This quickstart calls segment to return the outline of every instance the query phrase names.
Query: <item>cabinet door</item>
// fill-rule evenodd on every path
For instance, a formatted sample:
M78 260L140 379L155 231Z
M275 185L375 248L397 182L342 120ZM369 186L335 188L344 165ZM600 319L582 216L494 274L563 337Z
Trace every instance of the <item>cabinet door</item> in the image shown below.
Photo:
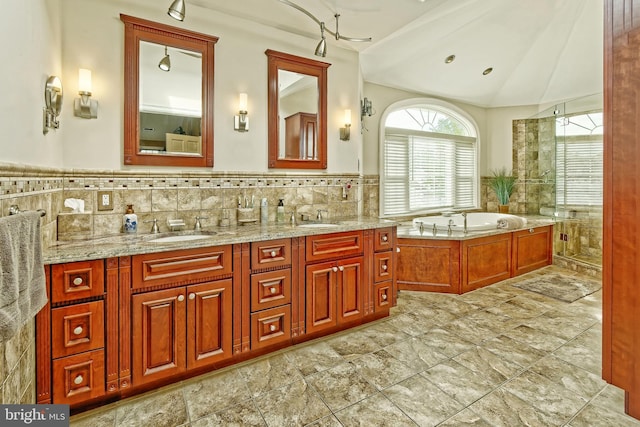
M133 382L136 386L159 379L173 376L182 372L186 369L185 356L186 310L185 287L144 293L132 296L132 312Z
M513 233L513 251L512 276L520 275L551 264L552 262L552 247L553 243L552 238L552 226L547 226L518 231Z
M336 308L336 287L338 267L335 262L319 263L306 266L306 332L311 333L329 328L337 325Z
M232 357L232 279L226 279L187 287L188 302L187 307L187 365L189 369L214 363Z
M362 308L363 258L361 257L338 261L337 284L337 315L339 324L349 322L361 318L363 312Z

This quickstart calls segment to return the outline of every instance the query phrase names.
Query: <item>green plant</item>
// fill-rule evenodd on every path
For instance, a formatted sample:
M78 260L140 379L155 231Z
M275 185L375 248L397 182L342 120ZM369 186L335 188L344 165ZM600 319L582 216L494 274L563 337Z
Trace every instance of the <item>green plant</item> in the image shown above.
M492 175L489 181L489 184L496 194L499 204L504 205L508 205L510 196L512 194L515 184L516 178L505 168L501 168L492 171Z

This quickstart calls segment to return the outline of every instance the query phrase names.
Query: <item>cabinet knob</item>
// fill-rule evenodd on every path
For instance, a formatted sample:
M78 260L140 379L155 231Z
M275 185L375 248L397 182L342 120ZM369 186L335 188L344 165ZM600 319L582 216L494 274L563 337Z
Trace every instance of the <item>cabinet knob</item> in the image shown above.
M277 253L276 251L271 251L270 253L271 257L276 257Z
M338 270L338 268L336 267L332 267L332 271L335 272L339 271Z
M183 296L182 294L178 296L177 299L180 303L181 302L185 300L184 294Z
M77 326L73 331L74 335L79 335L83 333L83 329L82 326Z
M83 279L81 277L77 277L73 279L73 284L74 286L78 286L83 284Z
M190 293L189 295L189 299L192 300L194 300L196 296L195 293Z
M276 330L276 326L272 324L269 326L269 330L272 332L274 332Z
M528 231L530 232L528 233L534 233L535 230L532 228L531 227Z
M278 291L277 290L275 287L271 287L270 289L270 293L273 294L274 294Z
M339 266L338 268L340 271L344 271L344 267L343 266Z
M387 242L388 241L388 237L387 235L383 235L381 239L383 242Z
M386 264L383 264L381 268L382 268L383 271L387 271L388 267Z
M78 375L73 379L74 384L78 385L82 383L83 383L84 379L82 375Z
M382 294L381 299L384 301L386 301L388 297L387 298L387 294Z
M396 249L397 254L398 253L400 252L400 248L398 246Z

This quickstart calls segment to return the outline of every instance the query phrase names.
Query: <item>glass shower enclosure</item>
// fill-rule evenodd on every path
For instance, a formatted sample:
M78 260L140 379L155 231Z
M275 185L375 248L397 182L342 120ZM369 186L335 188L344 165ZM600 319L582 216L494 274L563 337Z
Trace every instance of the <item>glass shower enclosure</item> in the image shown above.
M526 213L555 217L558 221L555 230L554 250L556 259L574 268L581 265L586 268L593 267L597 270L601 265L602 256L603 150L603 102L602 93L553 105L524 122L525 133L524 154L518 169L520 181L525 183Z

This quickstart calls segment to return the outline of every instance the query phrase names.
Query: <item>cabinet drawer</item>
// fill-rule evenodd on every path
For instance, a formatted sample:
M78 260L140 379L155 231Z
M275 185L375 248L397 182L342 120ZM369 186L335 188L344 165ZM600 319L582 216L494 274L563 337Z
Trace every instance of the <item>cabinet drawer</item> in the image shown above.
M392 249L394 244L394 238L393 227L388 227L384 228L375 229L374 236L374 248L375 252L386 251Z
M52 288L51 297L52 303L71 301L95 296L102 295L104 291L104 262L101 260L87 261L52 265Z
M182 250L168 252L138 255L133 256L132 269L133 273L133 288L142 288L159 285L191 283L210 280L216 277L233 273L232 247L229 245L213 247Z
M97 301L83 304L77 304L65 307L57 308L51 310L52 322L52 357L57 358L104 347L104 305L103 301Z
M392 278L393 272L393 253L390 251L386 252L382 252L374 254L374 281L379 282L389 280Z
M291 269L278 270L255 274L251 275L251 311L257 311L282 305L291 303Z
M306 261L316 261L352 255L357 255L363 253L363 235L362 231L356 231L354 232L348 232L309 236L306 237Z
M252 350L258 349L285 342L290 340L291 336L291 310L290 305L286 305L258 312L251 315L251 346Z
M98 350L58 359L53 361L53 401L58 404L73 404L86 401L104 395L105 391L105 379L104 356L103 350Z
M374 312L384 311L388 311L391 306L392 294L392 281L388 281L386 282L378 283L374 285Z
M251 269L255 270L273 267L289 266L291 263L291 239L279 239L269 241L255 242L251 244Z

